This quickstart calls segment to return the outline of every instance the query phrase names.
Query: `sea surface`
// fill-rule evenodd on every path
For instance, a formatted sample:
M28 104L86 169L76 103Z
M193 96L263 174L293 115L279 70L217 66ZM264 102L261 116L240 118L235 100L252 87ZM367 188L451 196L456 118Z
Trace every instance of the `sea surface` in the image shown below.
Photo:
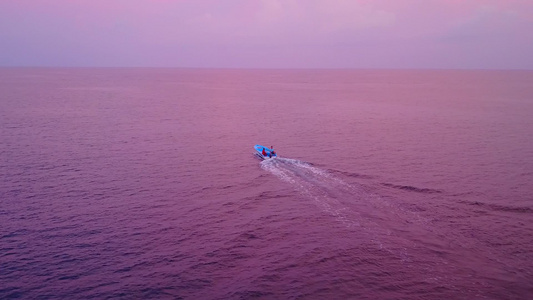
M533 299L533 71L283 70L134 69L64 69L0 68L0 299ZM255 143L274 147L280 157L262 162L252 154Z

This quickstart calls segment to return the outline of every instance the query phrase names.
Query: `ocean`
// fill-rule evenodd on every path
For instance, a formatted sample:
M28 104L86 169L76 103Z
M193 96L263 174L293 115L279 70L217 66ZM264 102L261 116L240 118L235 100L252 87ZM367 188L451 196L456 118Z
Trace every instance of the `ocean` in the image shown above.
M2 68L0 76L0 299L532 299L533 291L533 71L433 70L302 70L50 68ZM255 143L274 147L280 157L262 162L253 155Z

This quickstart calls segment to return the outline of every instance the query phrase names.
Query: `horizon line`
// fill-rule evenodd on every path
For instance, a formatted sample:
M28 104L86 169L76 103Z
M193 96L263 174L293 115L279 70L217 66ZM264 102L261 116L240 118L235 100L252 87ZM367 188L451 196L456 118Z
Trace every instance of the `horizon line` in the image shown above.
M401 71L459 71L533 71L533 69L523 68L439 68L423 67L393 68L377 67L373 68L363 67L348 67L344 68L340 67L202 67L162 66L4 66L0 65L0 69L173 69L196 70L311 70L336 70L340 71L359 70L363 71L366 70Z

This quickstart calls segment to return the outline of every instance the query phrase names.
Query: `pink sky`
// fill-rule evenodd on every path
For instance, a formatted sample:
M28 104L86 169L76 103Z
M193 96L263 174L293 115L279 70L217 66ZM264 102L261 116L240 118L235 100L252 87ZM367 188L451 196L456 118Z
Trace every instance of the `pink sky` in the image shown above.
M0 66L115 66L281 68L450 68L473 69L533 69L533 0L276 0L0 0Z

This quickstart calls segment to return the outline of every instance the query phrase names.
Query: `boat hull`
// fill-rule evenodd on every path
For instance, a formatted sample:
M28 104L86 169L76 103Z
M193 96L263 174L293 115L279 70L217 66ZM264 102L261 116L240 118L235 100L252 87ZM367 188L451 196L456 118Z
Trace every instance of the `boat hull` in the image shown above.
M274 150L264 146L260 145L255 145L254 148L255 152L256 150L255 155L257 156L261 159L266 159L278 157L276 153L272 154L272 153ZM265 157L262 153L264 148L265 152L266 152L266 156Z

